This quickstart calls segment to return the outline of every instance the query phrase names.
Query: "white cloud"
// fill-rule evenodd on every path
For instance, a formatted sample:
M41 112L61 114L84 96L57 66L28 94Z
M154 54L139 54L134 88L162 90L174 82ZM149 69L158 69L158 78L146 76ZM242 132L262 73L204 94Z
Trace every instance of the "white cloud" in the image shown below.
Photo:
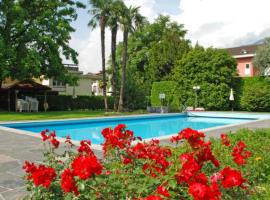
M202 45L207 46L222 47L226 47L245 44L259 40L263 37L270 36L270 11L269 13L270 4L270 0L186 0L179 0L179 7L181 12L177 15L171 15L172 19L180 23L183 23L188 31L187 37L195 43L197 40ZM72 38L71 45L79 52L79 68L85 72L97 72L101 70L101 62L100 35L99 28L90 33L87 40L78 38ZM157 4L156 0L123 0L127 6L140 6L141 14L148 18L151 22L157 15L157 11L154 9ZM108 29L106 32L106 57L110 56L110 33ZM118 41L122 40L122 35L119 31L118 37Z
M156 1L154 0L124 0L124 3L128 6L133 6L140 7L140 12L143 16L147 17L149 21L153 21L154 19L157 15L155 11L154 12L154 7L156 3Z
M257 0L259 1L251 0L180 0L180 9L182 12L178 15L173 17L174 20L184 24L188 31L188 37L194 42L199 41L200 44L207 46L222 47L234 45L238 45L237 41L244 37L249 33L253 33L254 37L262 35L263 32L270 27L270 21L269 23L270 14L269 10L270 4L270 0Z
M87 40L73 37L69 44L79 53L78 59L79 61L79 68L86 73L87 72L92 72L96 73L100 71L101 69L101 50L100 33L100 29L98 28L92 31L88 27L89 33L89 37L88 35ZM155 0L126 0L124 1L127 6L140 6L140 10L141 14L148 18L153 20L154 19L156 14L155 13L153 9L155 4ZM106 29L105 42L105 48L106 62L107 62L110 55L111 41L110 29ZM122 34L121 30L119 30L117 40L120 41L122 40Z

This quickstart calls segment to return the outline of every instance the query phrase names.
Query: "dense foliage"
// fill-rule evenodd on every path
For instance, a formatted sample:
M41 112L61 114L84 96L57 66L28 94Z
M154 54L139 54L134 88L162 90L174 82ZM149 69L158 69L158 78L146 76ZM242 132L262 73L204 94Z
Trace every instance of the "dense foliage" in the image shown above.
M100 110L104 109L104 105L103 98L102 96L78 96L74 98L70 95L59 95L57 96L53 95L49 95L51 96L47 96L47 102L49 107L48 110L51 111L59 111L76 110L80 110L84 109L89 110ZM39 110L43 111L44 110L43 106L44 104L44 97L39 97ZM108 99L108 104L110 109L114 108L113 107L113 100L110 96Z
M152 84L155 81L166 80L175 67L176 61L182 57L190 48L190 41L185 39L186 30L184 28L182 24L171 21L169 17L160 15L153 23L147 23L141 28L137 30L132 34L130 36L128 42L128 58L126 76L126 87L124 103L125 107L133 109L140 101L139 108L145 108L147 100L146 97L150 96ZM121 43L117 45L117 54L116 56L118 72L118 86L121 76L119 71L122 60L123 44ZM116 91L119 91L119 86Z
M235 94L235 106L234 104L235 109L239 110L252 111L263 111L265 112L270 111L270 81L268 77L247 77L243 78L236 78L234 82Z
M198 103L200 107L203 107L208 110L225 110L229 109L229 102L228 100L233 78L236 74L236 63L235 59L230 56L225 50L210 48L205 49L199 46L194 47L189 53L185 54L183 58L179 60L178 64L173 72L172 79L178 83L178 92L180 105L183 104L189 106L194 106L195 92L193 89L193 86L199 85L200 89L198 92Z
M179 107L178 102L177 102L175 97L178 95L176 94L177 88L177 83L173 81L162 81L160 82L154 82L152 86L151 93L151 105L154 106L168 106L171 108L169 109L177 110L177 107L179 110ZM161 101L159 95L161 94L165 94L165 99Z
M104 139L102 160L97 159L91 148L91 141L81 141L77 151L71 151L72 143L68 135L65 142L67 151L60 155L56 151L60 144L54 132L42 131L41 135L46 148L44 164L37 165L26 161L24 167L26 174L27 187L30 192L26 199L128 199L155 200L176 199L215 200L221 199L267 199L269 192L270 169L268 155L269 131L259 131L255 132L244 130L235 135L229 135L221 134L221 140L205 141L203 133L188 128L183 130L171 138L171 142L176 144L184 142L182 145L173 147L161 146L158 140L153 140L147 143L140 141L141 139L134 136L133 132L125 129L125 125L121 124L113 129L107 128L102 131ZM137 144L131 144L136 140ZM253 137L257 138L255 143Z
M64 1L56 0L46 0L42 1L38 0L33 0L29 1L23 0L4 0L0 2L0 61L1 65L0 72L0 85L4 79L8 77L21 80L36 77L43 75L46 77L55 77L69 82L65 77L65 69L62 63L62 56L73 61L75 63L77 63L77 53L69 45L71 34L74 30L71 25L71 22L75 20L77 16L76 11L76 7L84 7L84 5L75 0Z
M267 38L265 44L260 47L257 49L255 57L253 63L254 61L254 65L259 69L260 73L260 74L264 75L266 73L266 69L269 76L270 74L270 38Z

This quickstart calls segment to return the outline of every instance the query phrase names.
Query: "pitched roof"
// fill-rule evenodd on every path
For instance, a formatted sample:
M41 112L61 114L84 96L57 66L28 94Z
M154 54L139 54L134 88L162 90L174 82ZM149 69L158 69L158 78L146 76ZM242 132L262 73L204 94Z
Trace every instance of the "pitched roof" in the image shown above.
M258 47L262 46L262 44L255 44L251 45L248 45L236 47L230 48L225 49L233 56L243 55L250 54L255 54L256 51Z
M51 89L50 87L40 84L32 80L25 80L23 81L17 81L12 83L6 84L2 84L2 88L0 89L7 90L12 89L16 89L33 90L37 90L50 91Z

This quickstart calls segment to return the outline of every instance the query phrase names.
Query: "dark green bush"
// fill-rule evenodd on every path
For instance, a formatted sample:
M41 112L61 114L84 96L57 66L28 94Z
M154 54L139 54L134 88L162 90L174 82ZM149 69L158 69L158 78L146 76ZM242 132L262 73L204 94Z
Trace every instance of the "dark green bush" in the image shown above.
M154 106L161 106L161 102L159 96L162 93L166 94L165 95L165 99L163 103L163 106L169 106L171 110L178 110L179 106L179 103L177 97L176 91L177 83L173 81L163 81L159 82L154 82L152 86L151 95L151 105Z
M237 110L250 111L270 111L270 80L266 77L248 77L244 78L239 78L235 79L235 91L236 89L235 95L236 99L235 100L235 106Z
M102 96L79 96L76 98L72 98L72 96L64 95L50 95L52 96L47 96L47 101L49 106L48 110L53 111L57 111L78 110L85 109L92 110L99 110L104 109L104 100ZM44 102L44 97L40 97L39 100L39 110L43 111L45 109L43 108ZM110 110L113 106L113 101L112 97L108 97L108 103Z

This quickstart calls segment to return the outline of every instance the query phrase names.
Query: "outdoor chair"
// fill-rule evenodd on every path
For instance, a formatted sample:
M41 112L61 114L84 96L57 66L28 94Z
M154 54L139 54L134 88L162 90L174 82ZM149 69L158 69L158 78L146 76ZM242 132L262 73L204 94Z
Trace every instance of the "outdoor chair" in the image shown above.
M16 111L22 112L23 111L29 111L29 103L26 101L22 99L17 99L16 106Z
M26 100L29 104L29 109L30 113L32 111L38 112L38 108L39 102L36 98L26 97Z

